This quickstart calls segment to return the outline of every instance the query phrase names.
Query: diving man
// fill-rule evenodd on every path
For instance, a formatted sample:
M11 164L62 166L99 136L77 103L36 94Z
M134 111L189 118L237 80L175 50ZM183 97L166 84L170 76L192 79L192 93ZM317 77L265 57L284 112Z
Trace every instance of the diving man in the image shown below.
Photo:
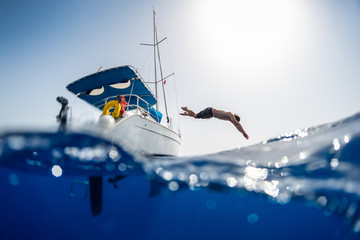
M180 115L193 117L196 119L206 119L211 118L213 117L221 120L230 121L237 129L237 130L241 132L246 139L248 139L249 138L245 131L240 123L240 117L236 114L234 114L230 112L214 109L216 108L209 107L203 110L196 114L195 112L191 110L186 107L181 107L182 110L184 110L184 113L180 113Z

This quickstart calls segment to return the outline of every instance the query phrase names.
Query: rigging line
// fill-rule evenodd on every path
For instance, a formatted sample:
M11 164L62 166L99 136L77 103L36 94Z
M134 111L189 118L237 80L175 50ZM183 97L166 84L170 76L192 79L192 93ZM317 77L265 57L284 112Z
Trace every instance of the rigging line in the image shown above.
M175 92L176 108L176 112L179 130L179 134L181 134L181 128L180 119L179 110L179 106L177 92L177 83L176 85L177 80L174 75L175 80L174 78L174 82Z
M169 116L173 116L176 115L176 114L173 109L174 108L173 103L174 102L170 101L172 99L169 99L168 102L169 103L171 107L169 109L170 113ZM165 87L167 88L164 88L164 95L166 91L166 95L170 95L171 91L169 91L169 87ZM173 131L174 129L174 122L170 123L169 123ZM171 120L174 120L172 117Z
M179 113L179 105L177 87L176 81L177 83L176 77L174 76L175 77L174 82L175 98L176 104L175 102L176 108L175 114L172 112L173 115L178 115L177 116L177 121L179 129L179 134L181 134L180 118ZM166 40L165 44L167 48L167 49L170 54L169 59L170 57L170 62L171 68L173 73L165 77L163 80L175 74L174 73L174 66L172 56L172 52L169 50L171 49L169 45L171 44L167 41ZM157 23L157 26L163 31L161 24Z
M129 97L129 102L128 100L129 104L127 106L127 112L129 110L129 106L131 101L132 94L135 83L135 79L133 79L133 82Z
M158 27L156 28L160 29L160 33L164 33L163 34L169 31L164 31L163 28L159 22L157 24Z
M139 49L139 46L136 50L136 54L132 56L134 57L133 58L132 63L134 63L134 66L138 66L140 65L140 61L139 58L140 60L140 55L141 49Z
M177 117L178 126L179 130L178 128L178 133L181 134L181 126L180 121L179 108L180 110L179 105L178 97L177 82L176 75L174 76L174 80L175 96L175 100L176 104L175 102L176 107L175 114Z
M165 35L166 31L164 31L160 23L158 22L157 21L157 31L160 32L158 31L160 28L160 31L161 35ZM166 47L169 51L169 45L170 45L169 41L165 41L163 45L162 46L166 45ZM166 52L169 53L170 53L171 67L172 71L174 69L172 63L171 55L171 51ZM165 64L164 61L162 64L166 67L168 66L166 61L165 60ZM165 40L166 39L168 38L166 37L161 40L161 41L156 44L158 44ZM168 53L165 57L166 60L167 60L167 57L169 57L169 55ZM162 52L162 56L164 57L164 52Z
M157 41L156 31L156 27L155 16L156 14L154 10L153 11L153 25L154 37L153 41L154 39L154 50L153 48L154 54L154 68L155 80L154 78L155 86L155 93L157 99L158 97L157 83L157 76L156 59L156 49L155 45ZM156 110L158 110L158 100L156 103Z
M175 105L174 107L174 102L172 101L170 103L172 107L169 108L169 110L171 114L171 116L175 116L176 114L176 125L178 128L178 133L181 135L180 121L179 108L177 92L176 81L176 79L174 79L174 87L171 92L172 94L174 90L176 92L172 95L175 95ZM169 87L168 87L164 90L168 93L166 94L170 94ZM170 75L175 75L174 73ZM175 130L175 128L172 129ZM172 80L171 82L173 82ZM171 100L173 99L169 99ZM175 107L175 111L174 109Z
M72 103L70 109L69 107L70 117L70 121L72 121L72 109L74 105L78 98L78 95L76 95L75 94L74 99Z
M150 54L144 50L146 49L142 46L138 48L137 59L135 64L133 65L135 66L139 66L135 68L138 74L140 70L140 72L147 73L144 75L148 77L145 77L145 79L149 79L150 77L150 68L148 63L150 58L149 56ZM147 83L149 83L148 81Z
M125 38L129 38L127 37L132 38L129 36L134 35L135 32L138 31L138 30L142 25L148 21L148 18L149 20L151 16L149 15L145 17L138 25L133 28L133 30L126 35Z
M168 50L166 51L165 52L165 59L168 60L170 59L170 67L169 67L174 73L174 67L173 63L171 47L171 43L170 41L166 41L162 46L163 46ZM159 32L163 34L167 31L164 31L162 28L161 24L159 23L157 23L157 30L163 30ZM163 62L163 64L166 68L168 65L166 64L169 64L168 61ZM164 50L162 53L162 57L164 58ZM167 39L167 37L163 38L166 39Z
M165 80L170 77L174 75L176 73L171 73L173 74L170 74L162 79L159 80L155 83L158 83L164 80ZM153 82L146 82L145 80L145 83L152 84L156 84Z
M76 102L78 97L76 95L75 98L71 106L71 109L75 103Z
M127 36L134 35L133 33L136 31L142 33L140 36L141 41L139 42L143 42L150 34L149 33L151 29L152 28L146 27L145 29L147 30L143 31L138 31L138 30L141 26L145 25L147 26L150 21L149 20L151 17L151 15L149 15L146 17L133 29L132 34L128 34ZM144 54L144 48L141 46L142 47L138 47L137 50L136 55L134 55L132 61L133 59L134 66L141 66L138 68L143 69L143 66L146 64L143 60L142 67L141 64L142 59L148 59L143 56Z
M140 45L137 49L136 55L133 56L133 58L135 58L135 64L133 65L137 66L141 66L141 61L142 63L142 69L145 64L146 64L146 60L145 61L141 59L146 59L148 59L144 57L145 54L144 47ZM147 32L146 35L144 35L142 39L143 39L143 41L148 34ZM134 63L134 59L133 60Z
M169 116L167 106L165 91L164 86L164 81L162 68L161 63L160 52L158 42L157 30L155 24L155 20L154 22L154 27L155 35L157 46L156 45L158 59L159 63L159 64L161 79L163 94L165 109L167 119L167 123L169 123Z
M145 55L144 47L140 47L142 48L138 50L138 55L137 62L136 60L135 66L139 66L138 68L141 72L145 72L145 66L147 66L149 61L149 57L147 56L145 58ZM149 55L150 54L145 54L147 55ZM149 75L148 73L147 75Z

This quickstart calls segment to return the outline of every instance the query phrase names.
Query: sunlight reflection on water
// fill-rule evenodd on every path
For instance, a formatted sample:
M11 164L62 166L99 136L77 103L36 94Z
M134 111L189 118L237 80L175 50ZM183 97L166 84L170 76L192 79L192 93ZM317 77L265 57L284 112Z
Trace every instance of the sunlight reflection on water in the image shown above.
M353 230L357 232L360 227L356 212L360 196L360 191L356 187L360 182L358 175L360 167L357 161L344 160L350 156L358 156L360 153L349 153L349 151L360 151L358 146L346 148L350 144L358 144L355 137L350 138L350 131L352 136L359 136L360 130L360 113L351 117L332 124L327 124L303 130L297 130L291 133L282 135L274 139L268 140L256 145L199 157L187 157L156 160L145 162L141 161L147 173L156 169L156 174L172 174L171 182L185 183L192 191L197 186L207 187L214 183L221 184L233 190L248 191L265 194L280 204L287 204L294 198L301 198L307 201L311 201L328 212L337 212L355 223ZM254 221L255 217L253 215L249 221ZM167 177L161 177L166 181Z
M285 134L252 146L202 156L188 157L156 158L150 159L144 156L130 155L118 147L99 138L77 134L44 136L34 134L22 135L16 134L0 138L0 151L1 163L11 167L16 167L20 166L29 170L38 169L49 171L56 177L64 176L70 172L77 174L125 175L131 173L135 169L140 169L139 173L147 175L151 181L156 181L170 192L175 192L185 188L194 191L202 189L247 192L261 195L274 202L281 204L287 204L294 198L312 202L316 206L328 213L334 212L341 215L354 224L353 231L359 231L360 227L359 218L360 180L359 176L360 168L358 161L360 146L360 113L349 118L333 123ZM14 186L18 185L20 181L12 174L9 178L10 183ZM23 160L13 161L12 154L23 153ZM216 202L208 200L206 206L209 210L216 208ZM252 223L259 221L254 214L247 220ZM70 139L67 145L59 140ZM72 141L71 137L81 139Z

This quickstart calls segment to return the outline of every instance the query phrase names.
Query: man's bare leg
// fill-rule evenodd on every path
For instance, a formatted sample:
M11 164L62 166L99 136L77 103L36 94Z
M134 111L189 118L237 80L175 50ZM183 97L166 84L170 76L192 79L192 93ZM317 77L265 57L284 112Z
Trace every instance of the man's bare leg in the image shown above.
M182 110L184 110L184 113L180 113L180 115L186 116L190 116L196 118L197 114L191 110L186 107L181 107Z

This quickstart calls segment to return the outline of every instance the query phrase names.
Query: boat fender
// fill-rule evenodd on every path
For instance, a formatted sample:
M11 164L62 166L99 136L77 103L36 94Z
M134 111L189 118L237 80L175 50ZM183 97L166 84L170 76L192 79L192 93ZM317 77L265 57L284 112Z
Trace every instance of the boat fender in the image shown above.
M111 100L113 101L110 101L104 106L103 111L103 115L110 115L109 111L110 111L111 108L114 108L113 112L111 114L115 119L119 117L120 115L121 106L120 105L116 100Z
M108 115L103 115L101 116L100 117L100 118L98 122L98 127L102 130L103 130L107 131L112 129L115 125L115 120L112 116Z

